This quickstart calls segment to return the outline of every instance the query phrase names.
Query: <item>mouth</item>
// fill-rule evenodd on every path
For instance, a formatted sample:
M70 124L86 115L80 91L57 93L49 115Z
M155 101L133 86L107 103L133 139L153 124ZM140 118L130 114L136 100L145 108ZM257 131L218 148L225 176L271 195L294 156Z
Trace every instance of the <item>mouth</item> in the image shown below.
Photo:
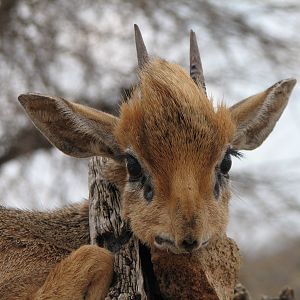
M162 234L163 235L159 235L155 236L154 241L154 246L161 250L168 250L174 253L175 254L190 253L190 251L178 248L175 244L175 241L172 239ZM207 239L201 242L198 247L193 250L198 250L199 248L203 248L207 246L209 242L210 239L208 237Z
M179 254L183 252L175 246L175 241L167 237L162 235L157 235L159 236L155 236L154 241L154 243L155 247L161 250L164 250L173 252L175 254Z
M175 242L172 240L171 239L160 236L156 236L155 239L154 244L155 242L156 246L161 247L159 246L165 245L174 246L175 248Z
M209 242L209 238L203 242L202 243L200 246L201 247L206 247L207 246Z

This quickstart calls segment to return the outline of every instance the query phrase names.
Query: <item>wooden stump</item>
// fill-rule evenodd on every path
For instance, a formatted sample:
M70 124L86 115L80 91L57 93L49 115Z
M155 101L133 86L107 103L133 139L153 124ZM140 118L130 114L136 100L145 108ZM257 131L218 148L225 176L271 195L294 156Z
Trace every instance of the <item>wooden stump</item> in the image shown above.
M162 293L166 299L179 300L232 300L234 293L234 289L237 283L237 277L240 265L240 257L238 248L235 242L225 236L219 236L212 240L207 246L189 254L174 254L164 251L152 250L152 260L155 273Z
M120 195L118 190L114 183L108 182L103 176L107 168L113 168L114 161L99 157L95 157L91 159L89 166L89 186L90 214L89 218L90 222L90 229L91 243L99 245L106 248L115 253L114 272L114 277L112 285L106 298L108 300L117 300L127 299L131 300L138 299L147 299L144 289L144 284L139 251L139 242L131 233L127 223L122 220L120 212L121 205L120 202Z

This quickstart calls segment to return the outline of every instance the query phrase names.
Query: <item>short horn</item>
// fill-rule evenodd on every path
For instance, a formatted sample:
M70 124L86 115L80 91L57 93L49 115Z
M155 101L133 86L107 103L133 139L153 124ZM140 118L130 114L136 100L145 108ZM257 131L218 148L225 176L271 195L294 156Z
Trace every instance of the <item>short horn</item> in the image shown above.
M139 25L134 24L135 36L136 47L137 53L138 65L141 70L144 65L149 59L146 47L143 40L140 30L138 26Z
M206 88L205 81L203 73L202 65L199 51L196 37L195 33L192 29L190 32L190 75L191 77L197 85L198 86L202 88L205 94L206 94Z

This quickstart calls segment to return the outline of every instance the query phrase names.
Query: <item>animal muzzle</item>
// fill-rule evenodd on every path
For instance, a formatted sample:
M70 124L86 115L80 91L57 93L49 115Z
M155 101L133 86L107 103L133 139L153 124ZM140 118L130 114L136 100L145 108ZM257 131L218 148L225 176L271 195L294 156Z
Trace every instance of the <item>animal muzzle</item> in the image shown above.
M208 244L209 240L209 239L204 240L195 238L189 235L187 236L179 242L177 242L173 239L168 236L168 235L163 234L161 235L156 235L154 243L156 247L162 250L169 250L176 254L181 253L193 252L193 251L197 250L202 247L204 247Z
M209 239L204 239L206 240L201 239L197 239L190 237L192 236L188 236L179 242L178 247L179 248L184 251L189 252L191 252L199 249L199 248L207 246L208 242L209 244Z
M191 252L198 249L200 245L200 243L199 239L193 238L193 237L189 235L183 238L178 244L178 248L179 248L185 251L190 252Z

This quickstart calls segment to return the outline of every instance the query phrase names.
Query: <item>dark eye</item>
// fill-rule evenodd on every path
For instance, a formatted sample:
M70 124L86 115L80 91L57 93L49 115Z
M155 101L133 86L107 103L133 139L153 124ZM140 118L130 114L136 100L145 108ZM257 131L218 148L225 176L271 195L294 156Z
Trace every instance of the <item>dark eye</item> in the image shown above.
M126 164L129 176L129 181L135 181L139 179L142 175L142 170L141 166L137 160L137 159L132 156L133 155L128 154L126 157Z
M220 169L221 173L226 174L228 173L232 165L231 155L228 153L226 153L220 165Z

